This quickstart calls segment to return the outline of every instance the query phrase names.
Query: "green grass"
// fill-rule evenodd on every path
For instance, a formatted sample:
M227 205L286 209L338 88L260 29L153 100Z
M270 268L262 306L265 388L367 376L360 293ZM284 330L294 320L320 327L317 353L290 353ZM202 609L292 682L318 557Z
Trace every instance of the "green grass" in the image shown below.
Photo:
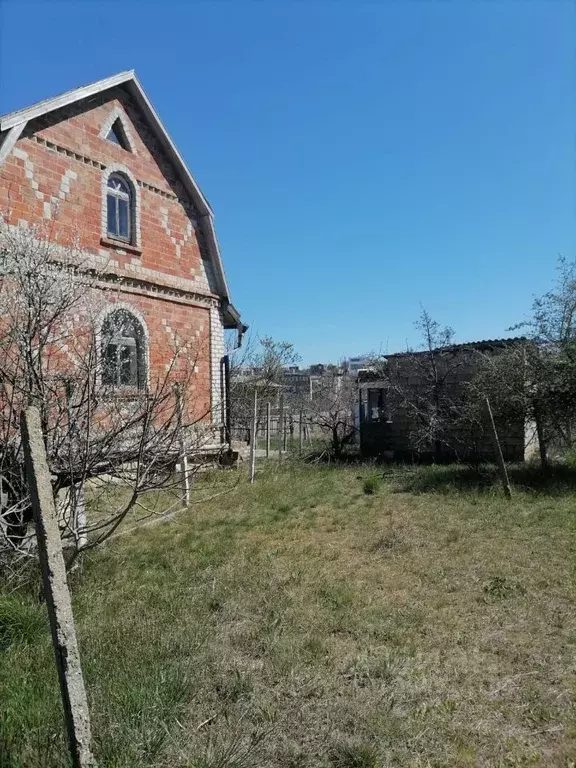
M372 495L377 492L380 485L380 480L378 476L373 475L365 478L363 485L363 490L366 495Z
M197 492L212 498L165 522L116 539L87 558L82 576L73 576L74 608L91 709L94 750L100 767L153 766L157 768L354 768L486 766L572 766L576 756L576 725L574 714L576 623L574 569L576 497L568 471L558 470L551 483L517 468L513 500L506 503L490 470L474 481L463 468L377 469L373 466L301 466L288 462L263 465L252 487L231 471L198 480ZM32 591L0 595L0 767L68 767L59 696L45 611ZM366 480L381 474L376 493L365 494ZM214 483L231 493L214 496Z

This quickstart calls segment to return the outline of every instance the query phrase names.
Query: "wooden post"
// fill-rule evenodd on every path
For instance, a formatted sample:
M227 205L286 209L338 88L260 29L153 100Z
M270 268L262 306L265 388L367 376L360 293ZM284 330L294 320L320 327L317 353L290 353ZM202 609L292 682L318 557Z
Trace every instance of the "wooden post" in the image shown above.
M256 448L257 438L257 410L258 404L257 393L257 389L255 386L254 393L254 408L252 425L250 447L250 483L254 483L255 473Z
M498 465L503 488L506 498L511 499L512 493L507 471L502 452L501 446L488 397L485 397L485 403L492 434L494 449Z
M303 413L300 409L299 416L298 430L299 444L299 455L302 455L303 445Z
M36 407L31 406L21 413L21 430L30 500L35 522L39 558L42 572L43 584L48 613L64 711L70 754L74 768L93 768L95 764L90 745L91 739L89 712L76 637L70 594L68 589L61 541L42 432L40 413Z
M278 422L277 426L278 438L278 452L279 460L282 461L283 439L284 411L284 397L283 392L280 394L279 409Z
M283 419L282 430L282 439L283 451L286 452L287 450L287 424L288 414L285 414Z
M266 410L266 458L269 458L270 452L270 438L271 416L271 404L268 400Z
M182 391L181 387L178 383L175 388L176 394L178 426L179 452L179 459L181 476L182 496L182 505L185 509L190 503L190 484L188 462L183 423L184 415L184 409Z

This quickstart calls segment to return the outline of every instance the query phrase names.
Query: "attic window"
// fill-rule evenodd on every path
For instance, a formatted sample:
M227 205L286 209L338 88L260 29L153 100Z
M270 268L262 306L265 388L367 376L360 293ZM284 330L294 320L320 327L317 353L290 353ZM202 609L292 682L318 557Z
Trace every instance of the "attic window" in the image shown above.
M126 151L131 151L131 149L124 130L121 120L118 117L113 123L106 137L106 139L118 145Z

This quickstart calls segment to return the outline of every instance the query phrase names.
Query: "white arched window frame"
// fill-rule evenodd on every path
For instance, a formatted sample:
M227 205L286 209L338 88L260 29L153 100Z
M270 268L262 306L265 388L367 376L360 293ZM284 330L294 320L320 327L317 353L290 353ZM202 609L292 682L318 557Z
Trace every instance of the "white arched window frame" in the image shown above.
M109 176L107 184L107 236L116 239L120 239L131 243L131 236L133 228L133 204L132 195L129 183L121 174L115 173Z
M139 248L141 243L140 232L140 191L137 181L128 168L119 164L110 164L106 169L102 178L102 237ZM128 217L128 235L123 234L121 226L109 228L111 211L115 211L119 216L123 203L127 204L126 212ZM119 220L115 219L119 225Z
M116 389L146 390L149 384L149 335L145 321L140 312L130 305L118 303L105 312L100 321L97 341L100 358L100 376L102 385Z

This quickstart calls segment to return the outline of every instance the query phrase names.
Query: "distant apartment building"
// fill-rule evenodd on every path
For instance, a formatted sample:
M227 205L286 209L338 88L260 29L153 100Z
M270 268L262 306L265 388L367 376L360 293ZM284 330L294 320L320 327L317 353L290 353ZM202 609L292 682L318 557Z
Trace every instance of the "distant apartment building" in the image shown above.
M362 356L352 357L345 361L344 365L348 373L352 375L356 376L360 370L369 368L372 362L372 358L367 355Z

